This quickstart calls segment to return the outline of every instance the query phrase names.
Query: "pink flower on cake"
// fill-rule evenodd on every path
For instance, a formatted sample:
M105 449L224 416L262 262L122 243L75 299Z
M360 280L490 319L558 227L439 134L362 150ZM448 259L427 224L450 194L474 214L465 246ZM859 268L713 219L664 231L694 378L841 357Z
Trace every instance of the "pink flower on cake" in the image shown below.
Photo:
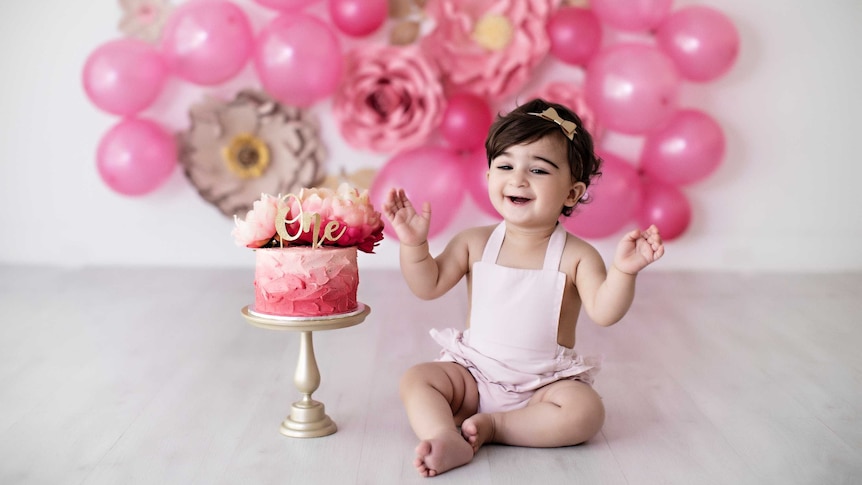
M600 124L595 113L587 103L582 88L573 83L561 82L550 82L532 96L544 99L550 102L561 104L569 108L577 114L581 119L585 127L596 141L600 140L604 133L604 129Z
M333 100L333 113L340 130L346 141L354 147L384 153L397 152L423 144L431 133L440 124L445 106L445 99L438 73L416 47L402 47L379 45L369 45L351 51L347 57L344 79Z
M243 221L235 216L235 227L232 233L237 245L251 248L301 246L323 246L354 247L368 253L374 253L374 248L383 238L383 223L381 214L372 207L367 189L361 192L347 184L341 184L337 190L326 188L304 188L297 194L280 195L276 197L263 193L261 199L255 202Z
M275 222L279 209L286 205L282 199L266 194L262 194L261 199L253 203L253 207L247 214L243 221L234 215L235 227L232 232L237 245L253 248L259 248L268 244L276 234Z
M447 89L455 91L465 91L494 100L515 93L530 79L536 66L547 54L550 44L545 28L547 20L558 2L554 0L429 0L426 7L427 14L436 21L436 26L421 42L423 51L441 69Z

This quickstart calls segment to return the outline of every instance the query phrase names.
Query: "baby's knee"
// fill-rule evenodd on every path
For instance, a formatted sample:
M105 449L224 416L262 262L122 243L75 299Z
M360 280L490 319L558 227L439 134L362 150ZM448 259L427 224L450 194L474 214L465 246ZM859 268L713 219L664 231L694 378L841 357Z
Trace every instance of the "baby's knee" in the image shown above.
M399 385L400 394L403 400L405 396L413 391L419 386L424 387L428 385L432 385L435 378L434 376L437 372L433 363L420 363L409 368L401 377Z
M579 444L587 441L594 437L601 429L605 420L605 410L601 399L596 395L594 399L584 399L579 402L577 406L571 406L568 410L568 425L569 431L573 437L573 444Z

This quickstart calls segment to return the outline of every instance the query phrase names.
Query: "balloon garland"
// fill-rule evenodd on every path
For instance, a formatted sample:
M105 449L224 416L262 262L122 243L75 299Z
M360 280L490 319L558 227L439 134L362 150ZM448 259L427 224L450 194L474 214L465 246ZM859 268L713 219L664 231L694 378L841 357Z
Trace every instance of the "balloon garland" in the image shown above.
M390 185L404 186L413 199L430 201L436 210L432 236L448 226L467 194L482 212L496 216L487 200L483 141L493 116L507 100L539 95L574 108L597 139L609 131L644 138L638 160L626 161L606 146L599 153L604 160L603 176L590 187L589 202L563 222L571 232L586 238L605 238L636 220L639 225L657 224L668 241L684 234L693 214L684 188L705 179L721 165L726 145L721 126L705 112L678 104L683 82L706 83L725 75L737 59L740 40L735 26L721 11L701 5L674 9L671 0L527 0L523 2L442 0L257 0L245 6L226 0L191 0L174 7L166 0L119 0L125 14L119 26L127 35L95 47L83 66L83 89L96 108L121 118L101 138L95 160L104 183L117 193L136 197L158 189L182 160L187 173L207 173L207 167L189 167L186 162L224 164L219 171L242 182L252 199L232 202L231 209L253 204L257 188L290 188L289 184L307 185L322 181L318 159L326 155L317 138L319 126L305 110L331 98L335 125L348 145L390 157L369 183L372 198L378 205ZM258 84L246 87L234 101L207 100L189 107L194 127L176 137L141 113L151 106L171 76L200 87L218 86L233 79L251 62ZM581 76L525 92L541 63L556 63L579 70ZM264 10L271 17L256 33L250 19L251 9ZM277 186L267 185L264 174L275 167L283 174ZM202 196L214 198L218 188L202 187L192 178Z

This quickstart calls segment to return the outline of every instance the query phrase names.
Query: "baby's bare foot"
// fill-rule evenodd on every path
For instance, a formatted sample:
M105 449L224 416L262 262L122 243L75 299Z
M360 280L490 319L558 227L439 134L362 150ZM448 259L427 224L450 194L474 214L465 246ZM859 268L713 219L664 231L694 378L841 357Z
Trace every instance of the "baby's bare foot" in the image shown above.
M489 414L476 414L464 421L461 427L461 431L464 437L473 449L473 453L476 453L483 444L493 439L496 428L493 417Z
M457 431L453 430L437 437L420 442L416 449L416 457L414 465L423 477L433 477L451 469L461 466L471 461L473 457L473 450L470 445Z

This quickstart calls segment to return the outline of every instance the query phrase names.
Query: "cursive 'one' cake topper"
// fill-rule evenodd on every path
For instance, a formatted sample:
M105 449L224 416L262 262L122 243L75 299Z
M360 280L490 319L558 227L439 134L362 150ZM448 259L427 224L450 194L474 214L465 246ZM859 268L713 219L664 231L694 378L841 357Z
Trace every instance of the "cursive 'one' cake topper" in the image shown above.
M243 221L235 216L235 227L232 232L237 245L250 248L309 246L316 248L327 246L349 247L356 246L359 250L370 253L383 237L383 223L380 213L375 210L370 202L367 190L361 191L345 183L334 190L327 188L314 188L302 189L300 193L275 196L262 194L260 200L255 202Z

